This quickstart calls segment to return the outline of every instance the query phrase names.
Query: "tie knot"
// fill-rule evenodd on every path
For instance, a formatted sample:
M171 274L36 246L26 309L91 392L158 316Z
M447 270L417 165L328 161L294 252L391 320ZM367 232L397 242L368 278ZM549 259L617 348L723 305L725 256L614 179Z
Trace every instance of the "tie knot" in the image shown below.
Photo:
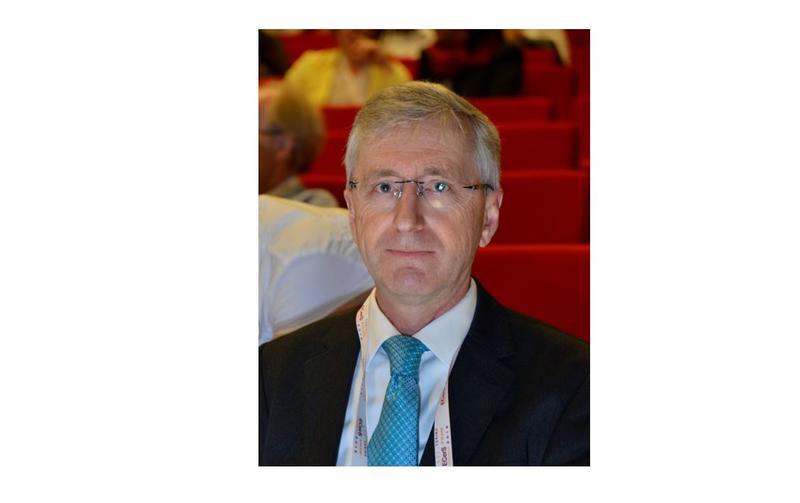
M396 374L418 378L421 355L429 349L422 342L415 338L410 336L397 335L389 338L382 345L388 356L390 361L391 371L392 376Z

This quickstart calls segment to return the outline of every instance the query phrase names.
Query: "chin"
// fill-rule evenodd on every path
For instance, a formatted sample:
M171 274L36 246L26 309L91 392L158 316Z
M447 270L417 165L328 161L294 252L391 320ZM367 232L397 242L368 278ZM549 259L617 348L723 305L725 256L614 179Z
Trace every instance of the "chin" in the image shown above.
M387 286L395 295L421 297L429 295L434 289L434 278L428 273L420 269L411 267L403 267L394 271L390 278L388 278Z

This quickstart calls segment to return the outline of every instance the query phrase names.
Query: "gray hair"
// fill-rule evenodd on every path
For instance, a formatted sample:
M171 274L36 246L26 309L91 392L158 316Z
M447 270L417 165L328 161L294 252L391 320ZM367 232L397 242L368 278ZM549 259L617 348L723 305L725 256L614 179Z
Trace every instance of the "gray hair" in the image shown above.
M443 127L456 127L465 135L468 142L472 146L474 163L478 167L482 183L488 184L497 190L500 180L500 139L496 128L486 116L466 100L441 85L427 82L414 81L401 85L385 88L371 97L357 115L349 136L345 157L346 177L351 178L358 156L359 145L398 127L438 118Z
M324 120L321 113L307 98L303 93L288 82L284 82L266 92L260 98L260 126L268 125L292 136L294 140L293 148L289 162L292 169L299 174L305 173L322 149L325 139L325 129Z

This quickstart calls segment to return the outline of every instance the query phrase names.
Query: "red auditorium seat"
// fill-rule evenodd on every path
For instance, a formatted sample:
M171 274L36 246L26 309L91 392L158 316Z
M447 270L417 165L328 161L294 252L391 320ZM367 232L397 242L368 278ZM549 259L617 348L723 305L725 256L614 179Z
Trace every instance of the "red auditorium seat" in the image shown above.
M331 48L337 46L337 42L334 35L329 32L320 33L313 30L306 30L298 34L290 35L282 35L278 37L282 44L287 57L287 61L290 66L295 61L307 50L315 50Z
M577 85L577 93L590 93L590 30L586 29L568 29L567 32L569 42L571 58L571 64L576 71Z
M324 118L326 130L330 131L338 129L349 130L353 123L356 115L361 107L358 105L325 105L320 108Z
M579 159L581 163L587 162L590 157L590 101L588 95L581 95L575 98L573 105L573 119L578 127L579 145Z
M571 100L575 93L575 70L570 67L558 67L531 65L524 65L523 96L542 96L550 98L554 103L556 117L562 119L570 116L571 110Z
M555 170L551 171L507 171L502 174L501 181L504 193L499 227L491 243L499 244L568 243L589 243L589 174L578 171Z
M553 108L552 103L548 98L540 97L500 97L498 98L476 98L470 99L471 103L488 116L493 123L498 124L508 122L537 121L547 121L553 119ZM350 129L361 106L335 105L327 105L320 108L324 117L326 129L330 130L339 129Z
M571 245L491 245L478 250L472 270L474 277L497 299L505 306L537 319L589 342L589 325L590 303L589 294L590 248L585 244Z
M559 58L558 54L554 49L539 47L525 47L522 49L523 53L523 63L527 66L559 66Z
M308 188L322 188L327 190L333 194L337 199L340 207L346 207L346 204L343 193L346 183L346 178L343 166L340 173L306 173L299 176L304 186Z
M325 143L318 157L310 168L310 172L317 173L344 173L344 162L343 162L349 130L341 129L334 129L326 131L326 138Z
M511 97L507 98L473 98L469 101L490 118L495 125L505 122L534 121L545 121L553 119L553 108L550 100L543 97Z
M526 122L524 123L502 123L497 125L501 140L501 168L505 170L536 169L577 169L577 128L573 122Z

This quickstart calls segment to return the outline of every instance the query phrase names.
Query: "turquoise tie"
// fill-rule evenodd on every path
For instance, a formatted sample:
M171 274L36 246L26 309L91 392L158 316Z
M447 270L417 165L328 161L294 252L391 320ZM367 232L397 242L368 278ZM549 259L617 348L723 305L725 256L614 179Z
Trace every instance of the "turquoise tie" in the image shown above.
M422 354L429 349L423 343L413 337L398 335L389 338L382 345L390 360L391 376L386 392L379 422L368 444L368 465L373 466L416 466L418 462L418 430L420 401L419 380L419 367Z

